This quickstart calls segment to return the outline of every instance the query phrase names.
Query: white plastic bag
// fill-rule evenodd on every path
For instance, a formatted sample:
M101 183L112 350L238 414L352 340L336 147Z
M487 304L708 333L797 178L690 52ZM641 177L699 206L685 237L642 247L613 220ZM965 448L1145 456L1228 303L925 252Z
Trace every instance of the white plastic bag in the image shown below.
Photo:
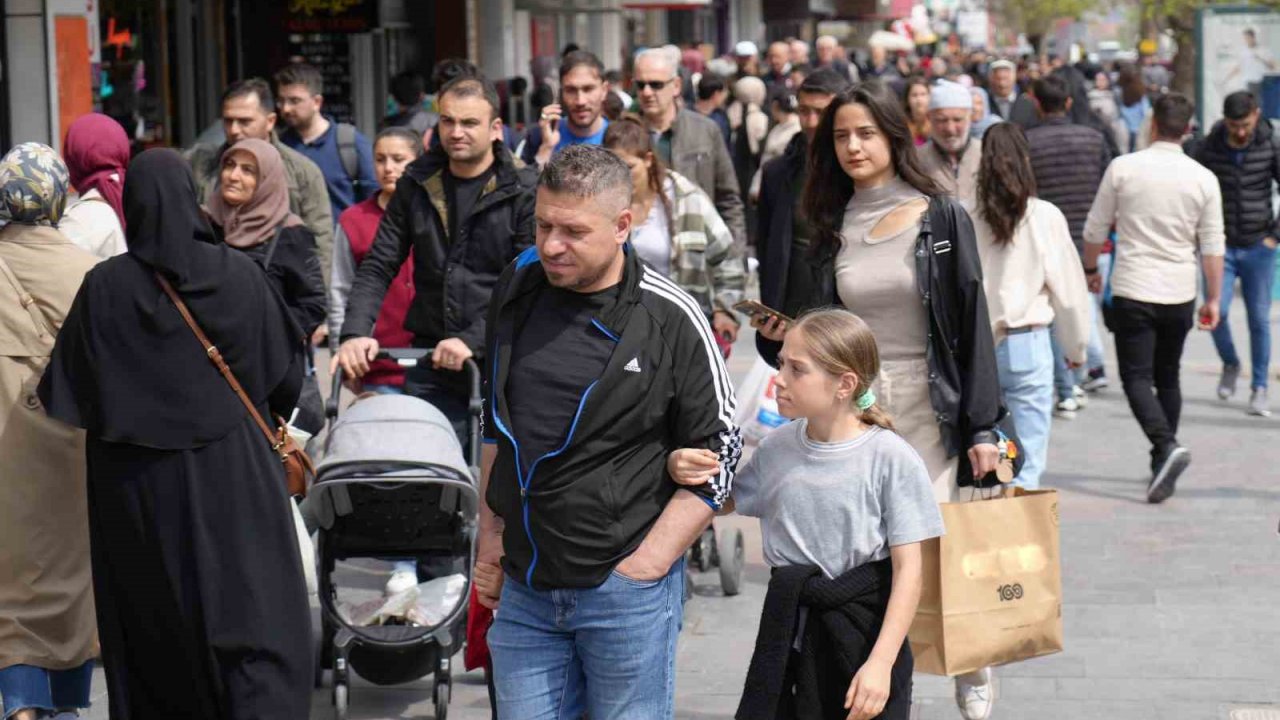
M305 581L308 594L314 596L318 594L318 584L315 552L313 543L297 504L293 499L289 497L288 502L290 506L298 543L300 556L304 572Z
M757 445L763 437L779 426L786 424L788 420L779 414L776 401L775 380L778 371L757 356L753 366L738 388L739 405L735 419L742 429L744 440L751 445Z

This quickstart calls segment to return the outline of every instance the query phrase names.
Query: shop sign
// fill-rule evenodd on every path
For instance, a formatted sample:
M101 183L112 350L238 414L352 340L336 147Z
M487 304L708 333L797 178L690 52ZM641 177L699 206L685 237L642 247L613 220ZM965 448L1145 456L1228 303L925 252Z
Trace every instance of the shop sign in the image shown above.
M297 33L360 33L369 32L378 26L378 0L289 0L284 20L286 31Z

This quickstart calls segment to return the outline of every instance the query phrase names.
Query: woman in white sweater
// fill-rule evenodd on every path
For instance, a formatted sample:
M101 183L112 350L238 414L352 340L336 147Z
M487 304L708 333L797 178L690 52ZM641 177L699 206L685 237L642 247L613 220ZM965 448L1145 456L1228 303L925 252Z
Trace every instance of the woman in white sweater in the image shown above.
M1054 362L1049 326L1054 324L1069 364L1075 368L1085 361L1089 336L1089 298L1083 269L1063 213L1052 204L1034 197L1036 190L1026 137L1016 122L992 126L984 136L978 181L977 206L970 214L974 223L984 275L984 283L996 349L1000 383L1025 453L1025 464L1015 483L1030 490L1038 487L1045 464L1054 399Z

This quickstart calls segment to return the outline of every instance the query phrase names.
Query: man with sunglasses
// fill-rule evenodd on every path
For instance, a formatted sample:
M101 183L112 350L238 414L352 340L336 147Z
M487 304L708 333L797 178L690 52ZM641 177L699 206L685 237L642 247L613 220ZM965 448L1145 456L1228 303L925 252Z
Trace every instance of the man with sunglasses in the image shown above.
M654 147L665 166L693 181L714 200L715 207L740 246L745 245L745 225L744 212L739 186L732 162L720 131L714 121L692 110L681 109L675 104L682 91L682 82L672 58L662 49L648 49L636 55L633 74L633 88L639 100L644 122L655 138Z
M538 122L518 152L525 165L544 167L554 154L566 147L579 144L600 145L609 123L603 114L604 102L610 90L610 85L604 78L604 65L598 57L589 51L577 50L564 55L560 67L560 102L542 107Z

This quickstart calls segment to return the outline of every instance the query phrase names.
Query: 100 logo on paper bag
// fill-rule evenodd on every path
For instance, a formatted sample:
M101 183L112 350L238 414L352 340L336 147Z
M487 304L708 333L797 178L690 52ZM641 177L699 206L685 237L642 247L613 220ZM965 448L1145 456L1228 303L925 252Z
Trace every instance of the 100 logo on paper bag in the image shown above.
M1001 585L997 589L999 598L1001 602L1008 602L1022 599L1024 594L1023 586L1019 583Z

